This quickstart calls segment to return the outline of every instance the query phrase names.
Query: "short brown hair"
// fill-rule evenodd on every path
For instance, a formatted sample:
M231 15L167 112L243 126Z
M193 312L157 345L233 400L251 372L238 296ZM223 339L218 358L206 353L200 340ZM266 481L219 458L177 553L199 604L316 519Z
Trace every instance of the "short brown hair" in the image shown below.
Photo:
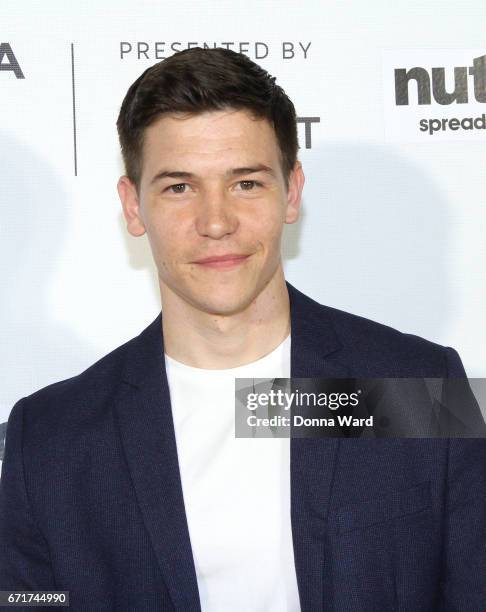
M281 87L275 83L276 79L246 56L224 48L204 49L200 47L194 47L177 53L155 64L143 72L129 88L123 101L117 121L118 132L126 174L138 189L141 177L144 130L164 113L198 113L222 109L249 110L254 117L267 119L275 131L281 155L281 165L287 188L289 175L297 159L298 145L296 113L292 102Z

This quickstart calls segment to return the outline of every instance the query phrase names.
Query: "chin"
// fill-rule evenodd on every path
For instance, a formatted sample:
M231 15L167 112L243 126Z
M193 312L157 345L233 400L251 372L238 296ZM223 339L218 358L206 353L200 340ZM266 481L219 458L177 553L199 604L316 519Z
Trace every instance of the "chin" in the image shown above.
M211 315L226 316L234 315L245 310L251 303L253 299L247 300L215 300L213 299L198 303L198 308L206 312Z
M237 291L219 292L215 290L212 294L205 296L193 296L192 304L198 309L212 315L227 316L236 314L245 310L251 304L255 297L254 291L243 291L239 290Z

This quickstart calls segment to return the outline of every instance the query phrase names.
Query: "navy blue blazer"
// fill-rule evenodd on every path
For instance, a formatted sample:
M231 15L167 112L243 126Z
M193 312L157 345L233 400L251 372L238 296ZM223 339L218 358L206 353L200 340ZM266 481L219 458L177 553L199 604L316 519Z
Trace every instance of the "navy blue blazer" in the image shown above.
M198 588L184 506L164 358L161 313L140 335L118 348L79 375L47 387L17 402L9 415L0 494L0 590L69 590L72 611L200 611ZM291 516L297 578L302 611L377 612L486 611L486 441L482 439L291 439ZM296 377L465 377L464 369L456 351L315 302L287 283L291 313L291 376Z

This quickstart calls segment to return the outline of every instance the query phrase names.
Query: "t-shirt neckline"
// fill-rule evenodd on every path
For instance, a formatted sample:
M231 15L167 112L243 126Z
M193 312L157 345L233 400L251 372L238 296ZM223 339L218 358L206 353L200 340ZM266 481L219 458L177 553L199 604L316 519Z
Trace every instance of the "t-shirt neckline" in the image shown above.
M285 339L276 347L271 352L252 362L231 368L213 369L200 368L188 365L175 359L164 353L166 362L170 367L172 369L191 373L194 375L216 375L237 373L238 372L249 368L265 366L272 362L277 358L279 354L287 348L287 344L290 342L291 334L289 333Z

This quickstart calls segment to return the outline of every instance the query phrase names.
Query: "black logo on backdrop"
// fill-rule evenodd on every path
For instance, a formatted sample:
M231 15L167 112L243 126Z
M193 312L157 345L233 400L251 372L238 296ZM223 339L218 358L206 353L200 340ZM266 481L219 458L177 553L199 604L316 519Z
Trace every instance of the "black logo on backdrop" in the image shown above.
M25 78L15 55L9 43L0 43L0 71L9 71L14 73L17 79L23 79Z
M447 91L446 84L446 67L433 67L430 72L422 67L414 67L410 69L401 68L395 69L395 101L397 106L410 106L410 84L413 80L416 84L418 105L431 105L434 100L439 105L464 104L471 102L486 103L486 55L474 58L471 66L454 67L454 91ZM436 131L457 130L486 130L486 113L478 117L420 119L419 124L419 130L433 135ZM468 79L469 75L473 77L473 85L472 89Z
M162 60L174 53L187 49L196 47L209 48L223 47L252 57L256 60L260 60L276 53L284 60L299 58L307 59L312 42L292 41L283 41L276 45L261 41L251 42L236 41L218 42L186 42L174 41L170 42L162 41L149 42L143 41L120 41L120 59L124 60L126 56L139 60L143 59Z
M320 117L297 117L297 123L303 123L305 127L304 137L305 147L307 149L312 149L312 138L311 131L313 123L320 123Z
M395 70L395 97L397 105L409 105L409 83L413 80L417 85L418 105L430 105L432 101L431 96L438 104L447 105L454 103L461 104L469 103L468 74L474 77L474 97L477 102L486 103L486 55L474 58L472 67L454 67L454 92L446 92L445 75L446 69L442 67L433 67L430 74L424 67L415 67L408 70L401 68Z

